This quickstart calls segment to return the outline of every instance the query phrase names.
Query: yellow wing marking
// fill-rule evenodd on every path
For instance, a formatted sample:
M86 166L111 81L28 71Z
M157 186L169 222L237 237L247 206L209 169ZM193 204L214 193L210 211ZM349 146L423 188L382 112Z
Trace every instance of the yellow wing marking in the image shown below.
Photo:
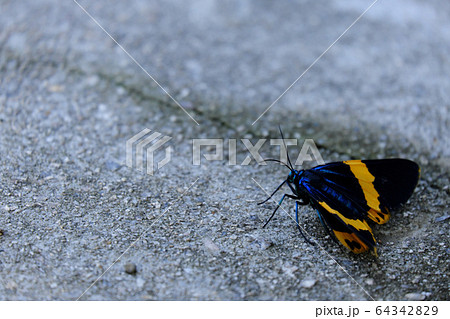
M366 251L370 248L354 233L350 233L337 231L333 230L336 237L343 245L355 253L361 253ZM376 242L373 234L371 229L365 220L347 218L340 213L336 210L332 209L327 203L323 202L317 202L330 213L336 215L343 221L348 225L352 225L355 229L365 231L369 231L373 239L374 243ZM376 247L373 247L373 252L377 257Z
M343 221L348 225L350 225L356 229L359 230L367 230L371 232L372 233L371 229L368 225L366 221L362 219L354 219L348 218L344 216L336 210L332 209L327 203L323 202L319 202L320 205L324 208L330 213L336 215Z
M349 233L337 231L333 231L336 237L343 245L354 253L360 253L365 252L370 249L369 248L366 244L359 239L354 233Z
M390 216L389 211L388 214L381 211L379 198L380 196L374 187L374 183L375 178L368 170L367 166L359 160L352 160L348 161L343 162L349 166L351 171L355 177L358 181L364 194L367 204L370 208L367 213L369 218L375 222L379 224L384 224L389 220Z
M372 207L368 212L368 217L373 221L379 224L383 224L387 222L390 218L390 214L388 212L388 214L374 210ZM387 208L386 209L387 211Z

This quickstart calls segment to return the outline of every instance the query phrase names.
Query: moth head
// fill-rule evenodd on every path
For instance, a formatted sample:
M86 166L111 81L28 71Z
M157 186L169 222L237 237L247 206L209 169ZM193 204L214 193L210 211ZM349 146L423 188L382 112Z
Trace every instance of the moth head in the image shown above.
M293 171L292 169L288 175L287 180L286 178L287 183L293 183L295 178L295 174L296 175L294 170Z

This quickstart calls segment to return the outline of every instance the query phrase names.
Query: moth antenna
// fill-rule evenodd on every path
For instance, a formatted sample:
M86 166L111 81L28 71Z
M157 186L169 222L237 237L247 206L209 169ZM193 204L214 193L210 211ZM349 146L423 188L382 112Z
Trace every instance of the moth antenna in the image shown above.
M264 159L264 161L268 161L277 162L285 166L291 170L292 171L293 169L285 163L279 160L275 159Z
M282 138L283 144L285 148L287 156L288 162L290 166L290 169L293 170L294 170L293 166L290 159L288 151L286 144L284 140L284 136L280 125L279 126L279 130Z

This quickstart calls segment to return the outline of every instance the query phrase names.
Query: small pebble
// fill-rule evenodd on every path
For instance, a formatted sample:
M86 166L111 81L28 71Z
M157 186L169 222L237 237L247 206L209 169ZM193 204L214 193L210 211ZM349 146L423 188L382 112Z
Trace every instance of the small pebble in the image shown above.
M374 283L374 279L370 278L369 278L365 280L366 284L369 285L373 285Z
M158 209L162 206L161 205L159 202L155 202L151 204L157 209Z
M450 218L450 215L447 214L447 215L442 216L435 219L435 222L441 222L446 220Z
M409 293L405 295L405 298L410 301L421 301L425 300L425 295L424 295L420 293Z
M129 274L134 275L137 273L137 268L135 264L133 263L129 263L125 264L124 268L125 272Z
M218 246L209 238L204 238L203 242L205 250L213 255L218 255L220 254L220 250Z
M300 284L300 287L309 289L311 288L316 284L316 280L312 279L305 279L307 280L303 280Z

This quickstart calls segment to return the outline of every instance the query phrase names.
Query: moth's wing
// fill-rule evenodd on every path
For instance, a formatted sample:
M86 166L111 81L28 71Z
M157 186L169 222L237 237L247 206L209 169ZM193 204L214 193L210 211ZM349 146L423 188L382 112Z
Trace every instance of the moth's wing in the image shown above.
M315 167L311 170L321 176L327 185L343 195L351 201L355 206L359 206L364 212L364 216L366 216L378 224L382 224L388 221L390 216L390 210L406 202L411 195L418 181L420 170L418 165L410 160L400 159L384 159L382 160L353 160L341 162L331 163Z
M358 163L359 161L346 161L359 180L366 180L372 177L368 177L364 174L366 167L370 174L370 175L375 177L373 184L382 199L389 208L395 208L407 202L417 185L420 175L420 167L415 162L405 159L386 159L382 160L363 160Z
M371 229L364 218L364 211L359 207L355 205L345 196L325 185L311 185L306 182L303 185L308 192L314 207L317 209L319 216L324 223L331 231L334 236L346 247L355 253L361 253L370 250L376 255L376 242Z

